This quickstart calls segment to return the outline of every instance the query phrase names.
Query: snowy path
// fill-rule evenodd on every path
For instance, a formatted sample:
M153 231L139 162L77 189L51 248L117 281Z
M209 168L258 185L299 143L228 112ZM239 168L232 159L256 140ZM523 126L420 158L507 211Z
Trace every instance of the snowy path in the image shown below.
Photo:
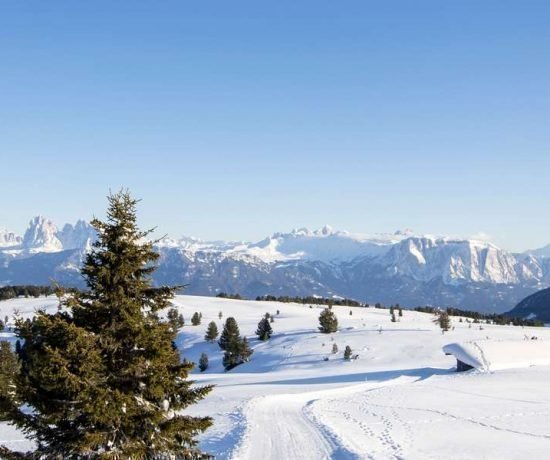
M339 459L343 460L365 458L363 449L354 448L353 443L346 439L345 434L335 432L325 423L323 414L338 406L339 400L349 398L356 394L361 394L399 384L412 383L417 377L401 377L383 382L372 382L327 390L295 394L286 394L258 397L249 401L243 411L247 428L243 438L232 455L233 460L262 459L310 460L327 459ZM400 445L391 438L391 423L385 418L381 434L373 434L373 443L379 441L390 458L400 458ZM317 410L319 405L323 407L322 411Z

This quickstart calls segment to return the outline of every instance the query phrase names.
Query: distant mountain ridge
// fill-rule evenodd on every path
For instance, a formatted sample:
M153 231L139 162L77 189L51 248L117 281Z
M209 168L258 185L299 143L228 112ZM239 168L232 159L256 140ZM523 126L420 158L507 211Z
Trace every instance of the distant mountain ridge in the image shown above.
M276 233L258 242L209 242L192 238L166 239L159 243L160 266L154 277L157 283L188 284L188 294L213 295L222 291L253 297L266 294L339 296L374 302L397 303L408 306L425 305L452 306L488 312L501 312L511 309L521 298L550 285L550 259L533 251L521 254L514 254L482 241L445 237L416 235L410 230L396 232L392 234L360 235L335 230L326 226L319 230L297 229L287 233ZM80 284L79 266L95 237L95 231L86 221L78 221L75 225L67 224L60 230L48 219L37 217L32 219L23 237L0 230L0 285L13 284L47 283L53 278L64 284Z
M509 312L509 315L522 318L537 319L550 324L550 287L539 291L527 297L520 302Z

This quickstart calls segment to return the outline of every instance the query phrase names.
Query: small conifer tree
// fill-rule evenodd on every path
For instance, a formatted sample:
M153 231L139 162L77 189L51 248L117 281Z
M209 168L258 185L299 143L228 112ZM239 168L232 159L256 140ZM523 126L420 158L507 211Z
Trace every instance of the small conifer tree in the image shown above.
M335 342L332 347L332 353L334 354L338 353L339 350L337 345Z
M240 339L240 332L236 320L232 317L227 317L222 333L218 342L219 345L222 350L226 350Z
M350 360L352 356L352 350L349 345L347 345L344 352L344 359L346 360Z
M204 372L208 367L209 363L208 359L208 355L206 353L202 353L199 360L199 368L201 372Z
M221 320L223 316L223 312L221 311L219 311L218 316L219 319Z
M338 321L335 314L331 310L330 308L325 308L321 313L319 317L319 321L320 325L318 330L323 333L332 333L337 331L338 327Z
M182 314L179 314L177 308L172 308L168 310L167 314L167 318L169 323L175 331L184 326L185 322Z
M394 311L391 315L391 322L395 322L397 321Z
M451 322L450 317L447 311L440 311L434 319L433 322L438 325L441 329L443 333L449 330L451 326Z
M195 312L192 317L191 320L191 322L193 326L197 326L201 324L201 315L197 312Z
M403 317L403 310L400 306L398 309L398 315L399 317Z
M264 317L258 324L257 330L256 331L256 335L257 335L259 339L264 341L269 340L273 332L272 328L268 319L268 317Z
M208 325L207 330L205 336L205 340L212 343L216 340L219 334L217 326L215 322L211 321Z

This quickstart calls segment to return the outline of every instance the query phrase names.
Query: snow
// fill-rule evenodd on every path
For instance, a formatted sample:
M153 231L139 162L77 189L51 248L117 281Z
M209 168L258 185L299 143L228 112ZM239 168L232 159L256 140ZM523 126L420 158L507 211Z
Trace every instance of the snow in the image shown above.
M486 340L476 341L464 343L454 343L443 346L443 351L454 356L461 361L479 370L490 371L514 368L521 368L540 365L545 366L550 365L550 342L546 342L542 340L531 340L527 335L523 341L498 340L494 341Z
M433 315L406 311L399 322L391 323L389 311L371 308L332 307L340 322L339 333L325 335L317 331L320 306L314 306L187 296L178 296L174 302L187 321L176 339L183 356L196 362L202 352L208 353L210 366L204 374L194 370L192 377L198 384L216 384L213 392L186 412L193 415L213 415L215 425L200 437L201 448L221 459L368 459L545 458L550 447L550 394L547 389L550 367L533 359L537 355L543 356L546 343L550 343L550 329L538 328L471 324L453 319L454 329L444 334L432 323ZM206 343L203 338L208 322L215 321L219 327L228 316L236 317L242 334L248 336L254 351L251 361L225 373L221 363L222 354L217 345ZM454 372L455 357L445 355L441 348L450 343L481 345L485 353L485 371ZM35 309L43 306L55 312L56 299L17 299L0 303L0 318L18 308L22 316L32 315ZM270 341L260 342L254 338L254 332L265 311L275 315L274 334ZM24 449L29 446L23 435L5 424L0 424L0 442ZM501 369L503 353L506 357L506 367L522 359L536 367ZM347 344L360 357L354 361L345 361L342 354ZM202 312L201 326L189 326L194 311ZM330 354L334 342L340 350L336 355ZM539 336L539 340L526 342L525 337ZM469 347L464 351L475 356Z

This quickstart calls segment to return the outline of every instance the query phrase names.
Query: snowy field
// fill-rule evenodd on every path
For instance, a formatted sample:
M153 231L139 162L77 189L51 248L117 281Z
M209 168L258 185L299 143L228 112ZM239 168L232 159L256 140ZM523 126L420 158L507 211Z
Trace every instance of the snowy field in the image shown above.
M327 335L317 332L318 317L323 307L199 297L179 296L174 300L188 324L178 334L178 345L187 359L197 361L202 352L209 354L210 366L205 373L195 372L192 377L199 383L217 385L208 397L189 411L196 415L213 415L216 424L201 437L201 448L221 459L447 459L548 459L550 450L550 367L542 366L483 373L478 371L456 374L454 357L443 355L442 346L449 343L476 340L520 340L533 335L550 342L550 329L487 325L471 325L453 318L454 329L444 334L432 323L432 315L406 311L398 323L391 323L388 310L341 307L333 307L340 324L339 332ZM204 342L205 326L214 319L220 328L228 316L235 317L242 333L249 338L254 349L252 361L224 373L219 346ZM56 299L22 299L0 302L0 319L17 308L22 316L32 315L37 307L57 308ZM266 312L275 314L274 335L269 342L257 342L254 334L258 322ZM0 424L0 443L26 450L30 444L20 433L5 424ZM201 326L190 326L190 319L195 310L203 314ZM359 358L349 362L342 358L347 344ZM9 332L3 332L0 339L14 340ZM333 343L337 344L340 352L331 355Z

